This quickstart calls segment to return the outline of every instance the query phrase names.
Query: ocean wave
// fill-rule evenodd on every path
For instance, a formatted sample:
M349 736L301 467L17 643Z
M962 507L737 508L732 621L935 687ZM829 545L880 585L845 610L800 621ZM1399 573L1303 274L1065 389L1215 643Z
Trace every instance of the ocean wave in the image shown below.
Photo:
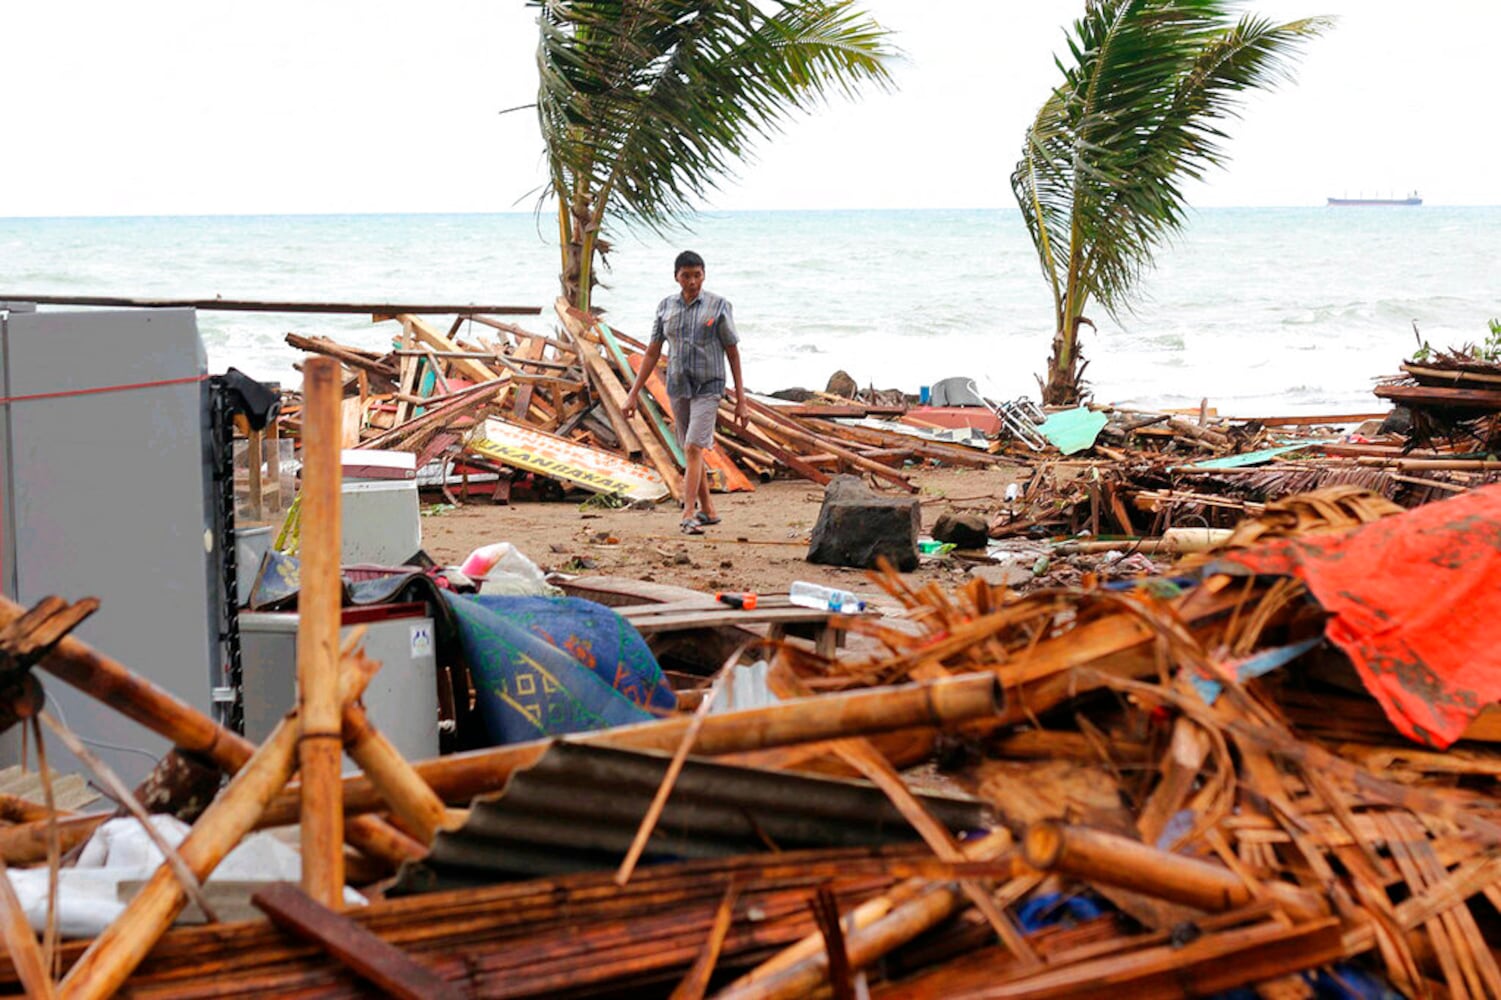
M1198 401L1203 395L1265 410L1325 404L1381 408L1370 392L1370 378L1391 372L1413 350L1412 318L1434 346L1482 339L1486 319L1501 312L1494 290L1494 261L1501 257L1501 209L1445 210L1446 215L1348 217L1317 210L1207 210L1195 213L1185 234L1144 278L1137 307L1115 322L1094 302L1087 311L1101 329L1083 331L1082 345L1099 398ZM734 301L751 386L822 383L839 366L864 384L915 386L966 371L992 377L1008 396L1037 393L1033 375L1044 368L1052 335L1051 298L1031 246L1014 212L710 213L695 219L692 237L621 239L596 298L623 332L642 337L661 298L674 292L669 265L681 242L701 251L710 262L709 287ZM140 219L0 220L0 267L8 284L86 294L433 301L495 301L539 305L543 314L519 319L528 329L550 330L559 257L529 212L506 215L424 217L378 216ZM295 354L282 341L288 328L375 350L391 342L390 328L358 317L260 317L206 313L199 316L212 370L230 366L295 384Z

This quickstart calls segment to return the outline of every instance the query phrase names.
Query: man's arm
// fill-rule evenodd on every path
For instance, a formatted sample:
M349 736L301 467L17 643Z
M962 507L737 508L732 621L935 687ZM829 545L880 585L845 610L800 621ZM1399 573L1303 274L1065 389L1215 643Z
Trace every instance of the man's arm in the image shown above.
M731 344L724 347L726 358L729 363L735 387L734 420L739 427L744 428L746 424L746 401L742 378L740 357L737 345Z
M654 339L647 348L640 368L630 389L622 411L625 418L629 419L633 416L640 393L647 380L655 368L662 352L662 341ZM738 357L735 363L736 378L738 386Z

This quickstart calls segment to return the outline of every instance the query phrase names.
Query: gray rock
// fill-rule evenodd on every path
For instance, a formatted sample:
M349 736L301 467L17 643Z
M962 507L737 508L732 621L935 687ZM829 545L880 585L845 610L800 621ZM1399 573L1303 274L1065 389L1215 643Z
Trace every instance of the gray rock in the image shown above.
M916 498L887 497L872 492L859 477L843 475L834 477L826 488L824 501L812 533L806 561L827 565L866 568L874 567L878 557L884 556L901 572L911 571L918 566L917 540L921 523L920 505Z
M816 394L812 391L801 387L793 387L776 391L769 394L774 398L797 403L803 403L814 398Z
M937 520L932 529L932 536L936 541L952 543L959 549L984 549L988 543L988 524L985 518L978 515L947 510Z
M1404 406L1396 406L1385 418L1380 428L1380 433L1406 436L1412 431L1412 412Z
M854 398L859 390L858 385L850 375L842 370L830 377L825 391L830 394L841 396L847 398Z

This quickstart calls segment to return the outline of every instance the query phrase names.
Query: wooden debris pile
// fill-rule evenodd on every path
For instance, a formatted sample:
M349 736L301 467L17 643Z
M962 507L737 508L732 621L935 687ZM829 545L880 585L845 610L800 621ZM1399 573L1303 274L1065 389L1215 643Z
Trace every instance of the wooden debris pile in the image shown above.
M850 625L886 643L888 654L857 662L832 662L784 649L774 667L808 689L839 690L975 671L994 672L1007 690L1007 705L994 717L962 727L963 744L949 747L953 779L991 804L1017 841L997 854L1017 859L1016 873L995 894L1016 927L1050 910L1052 929L1028 934L1022 948L995 934L988 918L952 892L909 946L887 963L874 997L1204 995L1241 986L1269 989L1293 976L1345 963L1380 973L1404 995L1501 996L1497 903L1501 901L1501 801L1495 797L1496 761L1479 749L1442 753L1417 751L1371 715L1375 702L1351 693L1328 662L1241 682L1254 668L1319 633L1321 615L1295 582L1234 581L1219 576L1170 601L1141 593L1053 592L1017 600L977 582L950 596L934 586L911 592L893 573L885 581L921 634L867 622ZM825 768L851 758L837 746L810 760ZM749 988L728 996L791 996L797 993ZM1345 706L1364 702L1363 723L1346 722ZM900 764L907 748L883 747Z
M690 715L568 736L567 744L660 754L665 775L626 852L597 850L599 869L419 894L345 910L284 887L262 889L253 900L272 919L166 931L166 925L245 830L302 820L306 860L311 809L343 816L345 837L366 852L419 860L445 832L484 815L477 797L508 793L513 774L536 766L558 741L541 740L408 763L383 746L351 699L370 667L355 653L343 657L341 733L364 772L312 789L307 757L290 787L305 709L256 749L62 632L92 607L53 602L31 614L0 604L0 644L13 635L11 679L33 666L100 694L182 746L237 772L177 851L186 873L164 866L118 923L94 940L43 946L0 892L10 966L0 966L0 993L52 996L54 968L66 968L57 996L212 997L466 997L578 995L768 998L813 996L952 997L1200 996L1247 986L1262 994L1310 995L1316 977L1383 980L1406 996L1501 996L1501 803L1494 791L1501 766L1483 744L1501 732L1484 714L1456 749L1442 753L1405 744L1322 641L1326 616L1296 579L1210 575L1195 582L1145 581L1134 589L1062 588L1022 595L975 580L953 593L886 572L877 579L904 611L899 619L838 619L879 651L837 657L776 643L765 674L780 703L715 714L711 692ZM638 865L690 755L741 768L862 778L882 793L921 845L786 851L763 829L764 852ZM1335 528L1391 513L1382 499L1346 490L1287 501L1241 532L1240 543ZM21 818L0 831L0 850L11 864L59 856L65 835L102 819L93 813L58 823ZM975 829L949 829L919 791L973 795L994 815ZM13 683L9 703L24 709L34 697Z
M1015 499L991 504L991 538L1086 536L1085 545L1128 547L1146 539L1145 551L1175 528L1228 529L1283 497L1341 486L1376 493L1407 509L1496 481L1501 464L1481 454L1467 454L1459 444L1416 452L1402 435L1376 432L1376 414L1210 421L1205 427L1218 435L1218 452L1192 450L1212 447L1206 438L1188 438L1167 422L1187 420L1171 414L1137 415L1123 422L1115 411L1098 444L1082 457L1038 457L1024 476ZM1335 428L1361 417L1369 418L1359 435ZM1115 444L1103 444L1119 426Z
M1412 416L1407 438L1416 448L1441 444L1489 452L1501 444L1501 362L1483 359L1474 347L1439 352L1421 360L1401 363L1402 375L1384 379L1375 389L1375 394L1405 408Z
M623 412L626 396L646 350L644 344L558 301L559 336L546 336L489 316L462 314L445 332L419 315L375 316L401 325L390 352L356 349L325 338L289 334L286 341L296 349L337 359L345 371L344 446L415 452L422 484L443 490L451 501L479 495L506 500L513 482L547 480L543 493L576 488L640 499L678 494L685 457L672 430L672 416L661 368L647 383L640 408L628 419ZM823 485L838 471L868 476L880 486L913 492L904 464L933 462L983 468L1000 461L984 452L871 426L834 422L897 413L902 407L820 399L810 403L776 406L748 400L746 423L736 424L731 404L722 405L715 447L707 455L711 488L722 491L749 490L777 475L795 475ZM295 436L300 429L300 404L293 395L283 407L282 431Z

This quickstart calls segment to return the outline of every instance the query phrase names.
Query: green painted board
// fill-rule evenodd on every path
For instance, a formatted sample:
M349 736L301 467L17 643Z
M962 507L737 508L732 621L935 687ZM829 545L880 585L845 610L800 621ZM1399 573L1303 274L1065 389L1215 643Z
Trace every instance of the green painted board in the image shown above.
M1109 420L1104 413L1092 411L1086 406L1051 414L1037 429L1044 438L1058 448L1062 454L1069 455L1091 447Z
M656 427L679 467L686 468L686 457L674 433L657 404L644 390L637 399L643 411ZM633 369L609 326L602 321L596 321L597 328L620 369L628 378Z
M1266 463L1281 455L1303 450L1321 442L1306 442L1298 444L1278 446L1226 457L1206 460L1175 468L1200 469L1207 470L1240 468Z

